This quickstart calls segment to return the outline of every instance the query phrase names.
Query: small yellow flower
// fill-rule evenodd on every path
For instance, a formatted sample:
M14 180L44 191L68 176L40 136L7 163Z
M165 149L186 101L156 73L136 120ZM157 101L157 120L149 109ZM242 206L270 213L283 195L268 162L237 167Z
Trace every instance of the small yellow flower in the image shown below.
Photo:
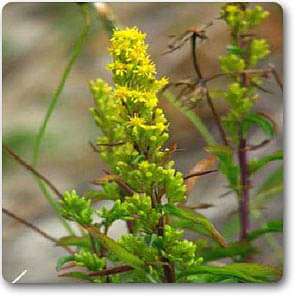
M129 125L133 126L140 127L143 125L144 125L144 119L137 116L133 116L135 117L130 118L129 123Z

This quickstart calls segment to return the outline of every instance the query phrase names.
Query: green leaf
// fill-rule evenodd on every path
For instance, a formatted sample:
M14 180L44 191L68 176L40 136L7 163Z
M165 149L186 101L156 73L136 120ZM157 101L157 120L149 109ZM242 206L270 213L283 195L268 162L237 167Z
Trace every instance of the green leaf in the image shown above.
M283 221L281 220L274 220L267 223L260 228L252 231L252 232L249 233L247 239L250 241L258 238L263 235L267 233L279 233L283 232Z
M270 118L263 114L259 113L249 113L244 119L242 125L243 130L243 134L246 136L248 133L251 127L255 125L259 127L266 135L267 136L271 138L274 136L275 130L275 124Z
M94 282L93 278L86 274L82 272L67 272L69 273L65 273L58 276L63 277L69 277L73 278L87 281L92 282Z
M193 222L194 221L178 218L172 218L171 225L177 228L188 229L192 231L196 232L202 235L207 235L207 232L205 228Z
M217 156L219 160L219 167L220 171L224 174L229 182L230 186L233 190L237 190L238 189L239 181L239 168L237 164L235 163L232 150L230 147L222 145L211 145L206 148L208 152L213 154Z
M200 116L197 115L192 111L186 107L180 102L175 99L174 95L169 92L165 92L164 95L167 101L177 108L183 114L190 120L198 131L199 133L205 141L207 145L211 145L216 144L216 142L213 136L208 129L204 123L201 119Z
M231 44L227 46L227 50L228 54L232 54L240 56L244 54L245 50L244 49L237 46L238 45Z
M267 155L259 159L257 159L249 161L249 171L252 175L253 174L265 166L270 162L283 159L283 152L280 150L273 153Z
M217 260L219 259L231 257L231 258L235 257L240 256L244 257L254 252L254 249L249 242L237 242L237 243L233 243L224 248L225 247L205 247L197 251L198 256L203 258L204 262Z
M186 283L198 283L196 284L203 283L205 284L210 283L237 283L240 281L236 278L229 278L222 275L219 275L207 273L199 273L201 274L196 274L190 275L185 278L180 280L179 282Z
M178 217L178 218L193 222L198 225L202 227L200 230L204 229L207 235L214 239L216 241L222 246L224 247L226 246L226 242L222 235L219 232L211 222L204 216L191 210L189 210L185 208L178 208L175 206L171 204L167 204L163 206L164 211L169 214Z
M235 279L239 282L252 283L258 283L273 282L279 280L281 275L278 270L270 266L251 263L235 263L227 265L221 267L213 266L206 266L202 265L193 267L191 267L186 271L178 275L178 278L187 277L191 275L202 274L210 274L218 276L221 276L222 280L227 279Z
M226 219L226 221L223 226L222 231L223 236L224 236L227 241L233 241L235 240L240 229L240 220L239 215L238 213L234 213Z
M71 256L63 256L58 258L56 266L56 270L59 271L60 271L62 267L63 267L65 263L72 261L74 261L74 257L73 255Z
M261 204L271 199L275 196L283 192L283 167L281 166L273 172L267 178L258 189L254 200L256 205Z
M66 236L59 239L56 244L59 246L78 246L86 248L91 248L91 242L89 237L87 236L77 237L79 236Z
M93 227L87 227L87 230L93 235L100 240L101 244L108 250L118 257L120 261L126 263L135 269L144 270L145 266L144 262L138 257L130 253L117 242L107 236L99 231L97 228Z

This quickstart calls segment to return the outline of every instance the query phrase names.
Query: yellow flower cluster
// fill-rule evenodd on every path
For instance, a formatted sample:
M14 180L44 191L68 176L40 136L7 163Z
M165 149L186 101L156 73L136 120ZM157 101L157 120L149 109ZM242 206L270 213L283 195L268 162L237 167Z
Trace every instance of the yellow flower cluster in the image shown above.
M144 91L129 89L125 86L117 86L114 92L114 96L119 99L122 100L126 100L127 102L131 102L136 103L140 102L144 103L147 107L152 109L152 108L156 107L158 101L156 95L152 92Z
M110 52L113 58L113 62L107 66L113 73L113 77L115 85L113 92L113 98L117 101L125 106L128 114L127 127L129 135L138 143L142 141L141 148L149 147L151 143L158 141L157 145L161 147L168 138L167 129L167 122L161 109L157 108L158 100L156 94L168 82L166 78L156 80L156 69L147 52L148 47L145 42L146 34L142 33L135 27L122 30L115 30L111 42Z
M111 44L110 52L113 57L113 62L107 66L114 73L114 82L118 85L123 85L137 89L142 90L149 88L156 92L168 83L165 77L160 80L155 80L156 73L156 69L147 52L148 47L145 42L146 34L142 33L135 27L115 31L111 40L112 46Z
M145 42L146 35L134 27L121 30L115 30L112 38L110 51L113 61L107 67L112 71L114 87L110 88L102 81L97 80L91 84L96 106L93 110L94 118L104 134L98 139L98 143L101 157L111 167L112 171L122 178L127 184L135 190L152 195L152 187L155 185L165 190L169 200L175 202L185 200L185 190L181 173L175 171L167 161L167 153L162 149L169 138L168 129L168 123L162 109L157 107L158 103L157 92L168 83L167 78L156 79L156 69L147 52L148 47ZM148 166L146 169L140 166Z

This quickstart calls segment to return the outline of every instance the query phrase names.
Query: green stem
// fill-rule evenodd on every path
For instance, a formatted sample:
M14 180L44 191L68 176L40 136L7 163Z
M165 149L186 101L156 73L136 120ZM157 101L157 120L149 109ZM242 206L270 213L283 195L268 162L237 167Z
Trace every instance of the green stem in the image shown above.
M80 8L85 21L83 28L79 37L75 43L72 52L71 57L63 73L60 81L57 87L54 92L49 105L45 116L39 129L33 150L33 166L35 167L37 164L39 159L41 146L46 130L48 124L51 116L52 115L65 85L65 83L70 73L72 68L78 57L86 41L90 27L90 20L89 9L88 5L81 5ZM53 208L58 214L57 207L53 204L55 202L47 190L46 186L39 178L35 177L40 188L43 194ZM60 218L65 228L73 235L73 231L68 223L64 220Z
M52 115L65 85L65 83L70 73L72 68L78 57L87 38L88 33L90 28L90 17L88 11L88 7L85 5L81 5L81 10L85 20L85 24L80 35L78 39L75 43L74 47L72 51L71 57L63 73L60 81L57 87L54 92L49 105L45 116L38 132L34 147L33 154L33 166L36 166L39 158L41 144L44 137L47 126L51 116Z

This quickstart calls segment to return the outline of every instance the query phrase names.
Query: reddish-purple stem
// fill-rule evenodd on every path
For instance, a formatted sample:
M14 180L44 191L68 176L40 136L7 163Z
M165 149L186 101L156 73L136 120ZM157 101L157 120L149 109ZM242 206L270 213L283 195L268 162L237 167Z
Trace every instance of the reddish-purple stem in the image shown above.
M240 222L241 226L240 233L240 240L246 240L250 225L249 220L249 192L250 182L247 158L246 139L242 137L240 139L238 154L240 169L240 183L241 187L240 198Z

